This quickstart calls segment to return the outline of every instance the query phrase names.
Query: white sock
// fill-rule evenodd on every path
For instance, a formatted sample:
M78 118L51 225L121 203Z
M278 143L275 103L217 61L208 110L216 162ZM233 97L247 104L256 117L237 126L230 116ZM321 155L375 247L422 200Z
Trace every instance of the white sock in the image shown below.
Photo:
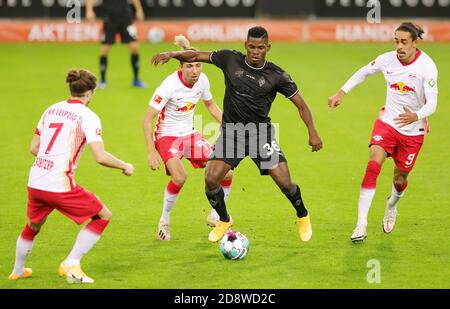
M71 266L79 265L80 261L84 254L85 254L94 246L96 242L100 239L101 235L93 232L87 228L83 228L79 233L76 240L74 245L70 253L64 262L66 265Z
M173 194L168 191L166 187L164 194L164 201L162 214L160 220L161 221L165 221L170 222L170 213L174 206L179 194Z
M373 198L375 194L376 189L371 189L361 188L360 190L360 194L358 206L358 220L357 224L358 226L362 225L367 226L367 218L368 214Z
M24 270L25 263L32 249L34 241L24 239L20 236L19 236L16 243L16 255L13 273L17 275L22 275Z
M388 207L392 207L390 208L396 207L398 202L404 194L405 190L401 192L399 192L396 190L394 185L392 185L392 190L391 195L388 200L387 203Z
M222 188L224 192L224 198L225 202L227 201L231 190L231 186L227 186L227 187L222 186Z

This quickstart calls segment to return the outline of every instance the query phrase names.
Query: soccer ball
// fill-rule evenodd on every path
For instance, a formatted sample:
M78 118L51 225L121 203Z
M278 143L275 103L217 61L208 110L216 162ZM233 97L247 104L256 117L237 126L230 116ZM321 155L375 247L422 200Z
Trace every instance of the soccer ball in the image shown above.
M244 235L239 232L234 232L230 231L225 233L220 243L220 250L222 254L223 254L225 258L233 260L242 259L248 254L249 248L249 243L248 239Z

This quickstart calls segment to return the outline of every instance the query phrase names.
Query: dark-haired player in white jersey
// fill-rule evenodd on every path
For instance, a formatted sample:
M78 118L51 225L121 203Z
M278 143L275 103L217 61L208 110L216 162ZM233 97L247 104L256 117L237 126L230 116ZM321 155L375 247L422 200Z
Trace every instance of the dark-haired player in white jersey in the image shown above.
M200 99L204 101L206 107L210 114L220 123L222 119L222 113L213 100L208 78L202 71L202 64L198 62L185 63L181 62L179 70L169 75L155 91L150 102L144 118L144 131L148 149L148 163L152 170L158 169L162 157L166 168L166 172L171 178L164 192L163 210L159 223L157 236L159 240L170 240L170 213L187 178L187 174L181 161L183 157L187 158L195 168L204 168L208 159L212 152L212 146L201 134L194 129L193 124L194 111ZM225 193L226 200L231 189L232 172L230 171L221 182L221 186ZM189 40L182 35L177 35L174 43L186 50L193 50L190 45ZM207 224L214 227L219 220L219 214L212 208L207 220ZM153 119L158 116L155 132L153 133Z
M375 121L370 142L370 157L361 186L358 207L358 221L351 237L352 242L362 242L366 237L367 217L376 189L376 181L386 157L392 157L395 162L392 192L387 201L384 218L382 223L383 231L388 234L393 230L396 219L398 202L403 195L408 184L407 178L414 165L424 140L424 135L428 130L427 118L436 111L437 103L437 78L438 74L436 66L432 59L424 52L416 47L424 32L419 26L409 22L404 22L395 30L395 38L396 50L382 54L367 65L356 72L335 95L329 98L328 105L332 108L339 106L344 95L371 75L382 72L386 81L387 91L386 102L380 113L379 118Z
M300 94L298 88L289 75L281 68L266 60L266 54L270 49L268 34L263 27L254 27L249 30L245 44L246 54L229 50L221 50L213 52L184 51L180 52L168 52L155 55L152 60L152 64L164 63L173 58L186 62L205 62L214 64L223 71L226 85L221 133L215 145L215 149L207 164L205 173L206 195L212 207L216 209L220 217L220 221L209 235L208 239L212 242L219 241L228 228L232 227L233 221L226 209L223 190L220 186L220 182L229 170L237 167L240 161L246 156L250 156L260 170L261 175L270 175L275 182L296 209L299 238L304 241L311 239L312 231L309 214L304 205L299 187L291 179L286 159L275 138L275 133L268 114L278 91L291 100L297 108L302 119L307 127L309 136L309 142L313 152L322 149L322 142L315 128L310 110Z
M21 234L17 239L15 264L13 272L9 276L10 281L31 277L32 272L31 268L25 268L25 262L32 249L36 237L49 214L55 209L78 224L91 220L79 233L71 252L58 268L59 275L66 277L73 283L91 283L95 281L83 272L80 265L81 258L94 246L107 226L112 214L104 204L95 195L76 184L74 176L79 160L85 147L89 145L95 159L101 165L122 170L125 175L129 176L133 174L134 169L133 165L126 163L105 151L101 135L102 131L100 119L94 112L87 107L93 97L96 86L96 77L88 71L83 69L69 71L66 80L69 85L71 95L69 99L54 104L45 110L37 126L31 145L31 152L36 158L29 175L28 188L28 206L27 215L29 220Z

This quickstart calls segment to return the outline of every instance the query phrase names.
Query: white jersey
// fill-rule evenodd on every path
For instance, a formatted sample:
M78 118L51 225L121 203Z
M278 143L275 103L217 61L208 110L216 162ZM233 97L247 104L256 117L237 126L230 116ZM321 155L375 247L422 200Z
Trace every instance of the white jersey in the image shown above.
M98 141L102 142L101 133L101 122L97 115L78 100L67 100L55 104L49 107L43 114L37 126L35 134L40 135L40 147L34 163L30 171L28 185L29 187L41 190L53 192L66 192L75 188L74 174L80 157L86 144Z
M195 108L200 98L205 101L212 100L209 81L205 74L201 73L197 82L192 86L183 81L181 71L177 71L167 77L155 91L149 103L150 106L160 111L157 122L155 132L155 139L159 138L163 136L183 136L191 134L195 132L193 125L193 117Z
M404 112L404 106L413 112L418 112L426 103L426 94L431 93L437 95L438 90L437 83L437 68L433 61L427 54L422 51L418 50L415 58L407 64L400 62L395 51L385 53L379 56L360 71L363 71L368 75L382 72L387 84L387 93L385 106L380 115L380 119L394 128L399 132L405 135L411 136L422 135L428 131L427 118L421 119L406 126L400 128L393 120ZM354 86L350 79L342 89L346 92L350 91Z

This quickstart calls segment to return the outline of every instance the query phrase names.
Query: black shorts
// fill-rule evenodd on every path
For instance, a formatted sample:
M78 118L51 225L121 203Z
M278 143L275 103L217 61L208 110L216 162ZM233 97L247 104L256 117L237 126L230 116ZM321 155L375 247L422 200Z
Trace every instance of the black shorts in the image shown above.
M132 18L128 16L117 17L111 16L107 16L104 21L104 26L102 40L102 44L107 44L111 45L115 43L115 38L117 33L119 33L121 38L121 43L128 43L136 41L137 36L137 32L136 28L133 24Z
M253 123L245 125L225 124L221 126L221 132L214 146L214 150L208 160L221 160L231 165L233 169L237 167L242 159L249 156L259 168L261 175L268 175L269 170L282 162L287 161L275 138L275 128L269 123Z

